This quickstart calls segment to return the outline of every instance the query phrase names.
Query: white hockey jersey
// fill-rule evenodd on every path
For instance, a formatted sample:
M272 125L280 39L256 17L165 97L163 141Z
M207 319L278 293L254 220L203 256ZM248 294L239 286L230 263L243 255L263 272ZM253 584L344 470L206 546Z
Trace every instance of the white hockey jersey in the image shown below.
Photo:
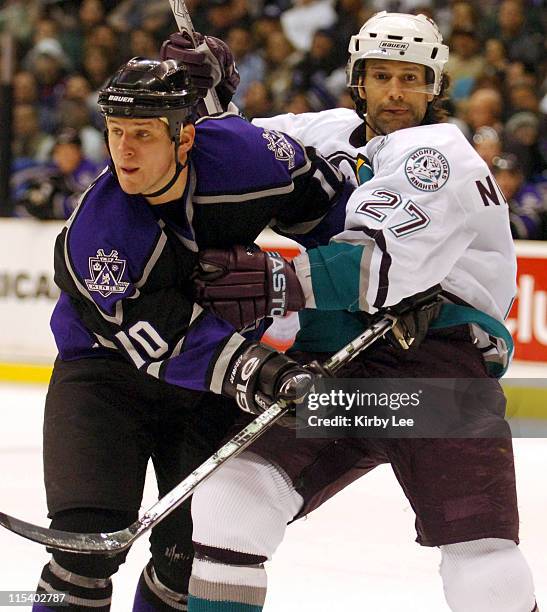
M507 203L489 170L456 126L441 124L404 129L364 143L364 125L353 110L337 109L317 113L287 115L254 121L265 127L282 130L317 148L341 169L351 182L360 184L348 202L344 232L335 235L328 246L316 248L298 257L295 261L300 279L305 289L309 309L375 312L440 282L445 300L456 307L444 308L438 326L469 322L479 346L498 374L506 368L512 349L512 341L503 323L516 293L516 259L509 224ZM359 180L359 171L365 169L370 160L374 174Z

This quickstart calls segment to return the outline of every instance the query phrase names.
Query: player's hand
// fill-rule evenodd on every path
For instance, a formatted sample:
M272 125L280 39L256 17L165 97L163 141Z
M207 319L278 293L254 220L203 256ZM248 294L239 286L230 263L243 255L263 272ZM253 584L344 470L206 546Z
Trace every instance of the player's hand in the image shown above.
M266 317L283 316L289 311L297 311L305 307L305 298L298 278L291 263L283 259L279 254L248 249L240 245L227 250L210 249L200 252L199 265L194 279L195 299L199 304L211 310L220 317L228 321L237 329L242 329Z
M210 88L215 87L217 95L224 110L226 110L239 84L240 79L231 50L223 40L210 36L204 36L196 31L194 34L197 46L195 50L187 34L178 32L170 35L169 39L163 42L160 52L160 59L173 59L182 61L186 64L194 84L198 90L198 96L203 99ZM206 114L203 103L198 110L200 115Z
M386 339L396 348L407 350L418 347L427 335L430 325L439 314L442 304L440 297L441 286L437 285L425 291L406 298L396 305L387 309L387 312L397 317L397 322L391 331L386 335Z
M259 414L265 410L273 403L281 400L291 403L293 411L295 406L303 401L313 385L316 375L313 371L300 365L294 360L259 343L247 343L234 355L225 375L222 388L223 394L234 399L242 410L255 414Z

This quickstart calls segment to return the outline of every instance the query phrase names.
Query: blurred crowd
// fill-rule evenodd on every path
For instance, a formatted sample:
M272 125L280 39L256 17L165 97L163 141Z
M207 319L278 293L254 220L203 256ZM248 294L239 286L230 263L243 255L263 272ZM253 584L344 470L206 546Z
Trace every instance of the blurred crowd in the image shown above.
M300 113L353 105L344 81L349 39L371 15L380 10L427 14L437 22L450 49L449 71L451 83L446 107L451 117L491 168L509 203L513 235L517 238L547 240L547 66L545 50L546 13L541 0L386 0L185 0L197 31L225 39L234 53L242 82L233 100L248 119L286 112ZM109 75L122 63L135 55L157 59L161 43L176 28L168 0L5 0L0 11L0 31L8 29L16 38L16 69L13 94L12 189L18 216L31 215L43 218L63 218L69 213L78 195L106 160L101 120L96 107L97 91Z

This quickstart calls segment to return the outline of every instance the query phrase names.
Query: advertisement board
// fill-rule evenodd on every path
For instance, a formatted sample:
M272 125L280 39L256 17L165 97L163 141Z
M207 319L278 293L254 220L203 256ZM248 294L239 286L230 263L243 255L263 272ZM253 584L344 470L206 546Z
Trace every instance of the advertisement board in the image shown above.
M53 249L56 237L62 228L62 223L15 219L2 219L0 226L0 363L12 373L19 364L41 365L51 366L56 354L56 348L49 327L49 319L58 294L53 278ZM516 242L518 260L518 292L507 323L515 341L515 358L518 363L547 365L547 243ZM297 317L291 316L268 331L267 341L280 349L286 349L291 343L297 328ZM294 257L299 251L297 244L266 230L258 240L263 248L279 251L288 258Z

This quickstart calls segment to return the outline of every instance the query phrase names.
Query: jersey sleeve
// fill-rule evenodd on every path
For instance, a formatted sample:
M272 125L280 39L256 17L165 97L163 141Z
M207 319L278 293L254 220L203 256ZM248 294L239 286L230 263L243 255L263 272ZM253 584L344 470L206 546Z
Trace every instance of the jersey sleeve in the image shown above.
M499 230L500 241L503 245L507 237L507 207L486 167L454 126L424 126L397 132L387 137L374 139L367 147L367 156L372 159L374 177L354 191L348 202L344 230L333 237L329 245L311 250L295 259L295 265L306 295L307 307L330 310L343 309L373 313L382 307L396 304L404 298L440 283L467 258L472 257L473 245L480 233ZM495 252L480 254L476 252L478 259L475 267L488 264ZM498 202L490 204L480 189L493 190L493 198ZM420 146L419 142L435 142L432 146ZM458 287L451 287L458 294Z
M103 206L81 206L57 239L55 250L55 280L63 293L52 318L52 327L62 359L73 359L107 352L119 354L141 371L172 384L200 391L208 390L220 393L223 378L231 358L246 339L229 324L206 311L192 301L189 279L196 255L184 249L167 228L157 223L146 204L134 200L126 210L122 221L117 201L112 199Z
M267 118L254 118L252 121L253 125L266 129L278 130L289 134L295 138L304 142L308 142L306 137L310 126L314 122L318 113L302 113L298 114L290 113L286 113Z
M342 174L312 147L306 147L297 139L278 130L257 127L237 116L221 116L208 118L198 124L196 130L196 144L193 156L197 173L196 190L194 196L194 224L200 247L228 247L234 244L245 244L254 240L265 227L270 226L281 232L304 235L314 229L338 201L345 188L345 180ZM217 163L220 158L229 159L230 163Z

